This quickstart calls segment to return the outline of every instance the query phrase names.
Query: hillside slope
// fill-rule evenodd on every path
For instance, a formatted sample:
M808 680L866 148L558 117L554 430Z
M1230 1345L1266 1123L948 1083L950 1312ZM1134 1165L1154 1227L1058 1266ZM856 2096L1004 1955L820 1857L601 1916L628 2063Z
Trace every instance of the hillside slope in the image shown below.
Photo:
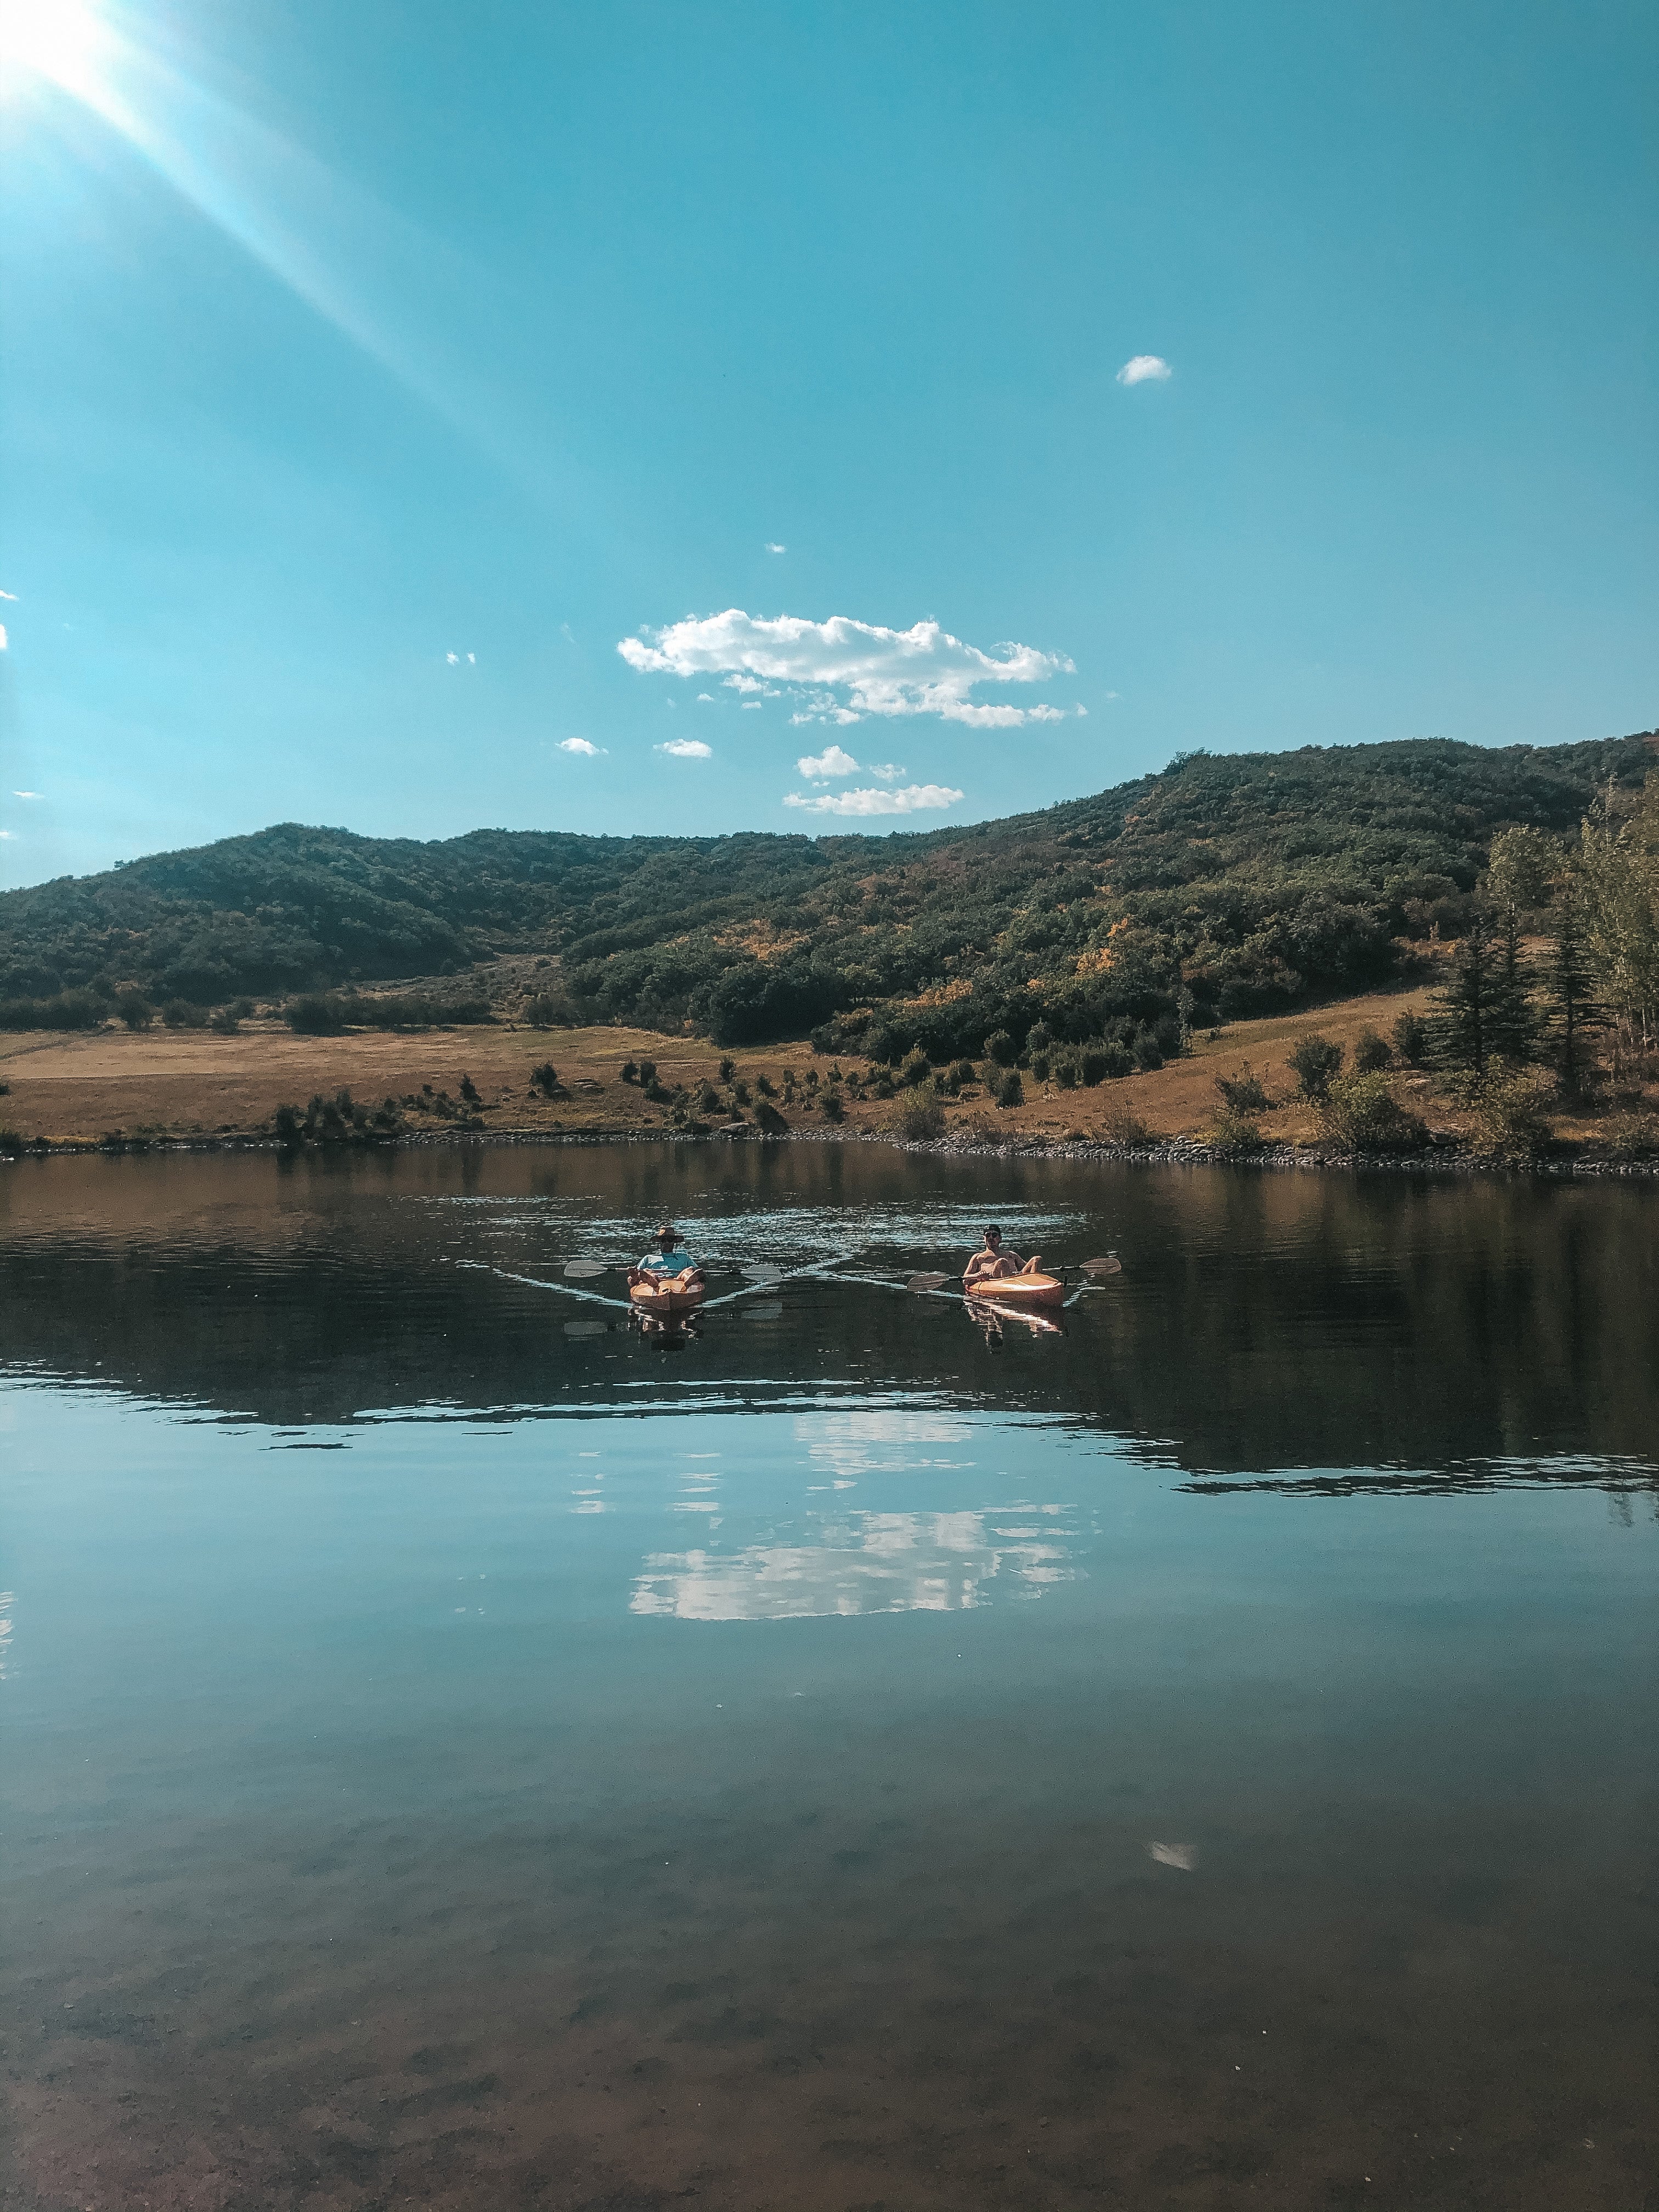
M121 984L204 1004L349 981L448 972L508 951L558 954L574 1011L665 1028L687 1020L737 1043L864 1015L939 1054L978 1048L988 1030L1036 1019L1081 1036L1186 1007L1239 1015L1292 1004L1312 991L1364 988L1392 971L1397 939L1455 927L1494 831L1515 822L1569 834L1600 784L1636 785L1656 763L1652 735L1558 747L1486 749L1433 739L1272 755L1180 757L1164 772L1031 815L899 836L602 837L483 830L428 844L292 824L0 896L0 996L38 997L84 986L106 997Z

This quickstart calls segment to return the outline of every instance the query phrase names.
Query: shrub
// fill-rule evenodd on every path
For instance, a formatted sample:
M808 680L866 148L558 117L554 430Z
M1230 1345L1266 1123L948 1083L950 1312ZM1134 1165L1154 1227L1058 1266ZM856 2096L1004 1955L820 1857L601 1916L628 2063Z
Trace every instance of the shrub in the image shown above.
M890 1101L895 1095L895 1087L890 1078L884 1073L872 1085L872 1094L878 1099Z
M337 1000L322 994L307 994L290 1001L286 1010L286 1018L295 1033L308 1035L340 1035L347 1026Z
M91 990L76 988L44 999L21 998L0 1001L0 1030L9 1030L93 1029L100 1026L108 1011L107 1004Z
M645 1097L649 1102L659 1104L670 1103L672 1094L669 1090L658 1081L653 1073L649 1083L642 1081L641 1087Z
M641 1088L649 1091L656 1083L657 1073L656 1065L653 1060L644 1059L638 1063L635 1073L635 1079Z
M770 1079L763 1073L756 1076L754 1087L756 1091L762 1098L771 1099L776 1095L775 1087Z
M619 1072L619 1079L624 1084L630 1085L637 1083L639 1073L637 1063L630 1058L623 1063Z
M154 1018L155 1008L141 992L131 988L117 992L115 1005L118 1015L128 1030L133 1031L147 1028Z
M1109 1109L1103 1123L1103 1132L1110 1142L1128 1147L1139 1148L1158 1141L1156 1133L1127 1103L1119 1103Z
M1006 1109L1019 1106L1024 1103L1024 1089L1018 1072L1010 1067L1002 1076L994 1087L994 1095L996 1105Z
M889 1127L906 1141L919 1142L934 1140L942 1134L945 1125L944 1111L933 1088L916 1085L900 1092L889 1121Z
M1078 1070L1081 1083L1087 1087L1097 1087L1113 1073L1111 1058L1104 1044L1085 1046L1079 1055Z
M222 1035L234 1035L240 1032L240 1018L233 1007L224 1006L215 1011L208 1021L208 1027L216 1033Z
M1363 1075L1378 1073L1391 1067L1394 1057L1393 1048L1372 1028L1368 1026L1360 1032L1352 1049L1352 1067L1355 1073Z
M1210 1140L1216 1149L1226 1155L1236 1156L1260 1149L1263 1140L1258 1124L1250 1115L1224 1108L1212 1129Z
M1428 1055L1431 1040L1428 1025L1419 1015L1407 1012L1401 1014L1394 1024L1392 1032L1394 1048L1404 1064L1413 1067L1421 1067Z
M769 1102L763 1099L754 1108L755 1124L764 1136L774 1138L787 1134L789 1126L782 1115Z
M1163 1066L1164 1057L1154 1035L1150 1030L1143 1029L1135 1036L1132 1049L1134 1066L1142 1072L1151 1072Z
M1060 1089L1069 1091L1078 1086L1079 1078L1077 1062L1073 1056L1067 1054L1056 1060L1053 1064L1054 1079Z
M1553 1133L1544 1110L1544 1085L1537 1075L1499 1067L1471 1090L1468 1101L1478 1152L1499 1164L1527 1165L1538 1158L1553 1144Z
M1247 1063L1231 1077L1218 1076L1214 1080L1214 1086L1228 1112L1236 1115L1245 1115L1268 1110L1272 1103L1261 1083Z
M1038 1081L1047 1081L1050 1073L1050 1060L1047 1051L1041 1051L1032 1055L1030 1061L1030 1072Z
M950 1070L951 1079L958 1088L976 1083L978 1077L974 1063L964 1057L957 1060Z
M1626 1159L1641 1158L1659 1151L1659 1115L1639 1111L1623 1114L1609 1121L1607 1131L1607 1146L1616 1158Z
M550 1061L545 1061L532 1067L530 1079L532 1091L549 1099L559 1095L562 1090L556 1069Z
M1305 1100L1316 1104L1324 1099L1331 1083L1341 1068L1344 1056L1343 1047L1319 1033L1311 1032L1301 1038L1289 1056L1286 1065L1297 1079L1299 1095Z
M1006 1029L999 1029L986 1038L984 1047L985 1054L1000 1066L1011 1068L1018 1056L1018 1047L1011 1033Z
M469 1073L463 1073L459 1087L460 1097L469 1106L477 1107L482 1103L480 1095Z
M821 1108L825 1119L835 1124L842 1123L845 1118L845 1103L841 1091L832 1087L825 1090L821 1101Z
M193 1030L204 1028L207 1024L206 1011L200 1006L179 998L173 998L165 1003L162 1009L162 1018L167 1028L179 1030Z
M733 1098L739 1106L747 1107L750 1104L752 1097L749 1085L741 1079L733 1083L732 1087Z
M1422 1149L1429 1142L1429 1132L1421 1119L1399 1104L1384 1074L1375 1071L1333 1078L1318 1109L1322 1133L1345 1151L1410 1151Z
M698 1082L695 1094L696 1103L699 1112L711 1114L719 1109L722 1103L720 1093L713 1081L705 1077Z
M576 1025L575 1012L567 1000L545 993L538 993L526 999L521 1009L521 1018L530 1026L539 1029Z

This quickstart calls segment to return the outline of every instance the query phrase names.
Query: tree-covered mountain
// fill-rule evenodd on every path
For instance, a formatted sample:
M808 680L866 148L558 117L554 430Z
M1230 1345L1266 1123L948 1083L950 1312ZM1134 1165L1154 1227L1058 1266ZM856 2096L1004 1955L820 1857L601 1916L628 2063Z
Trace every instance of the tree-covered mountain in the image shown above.
M1174 1011L1239 1015L1381 981L1398 961L1397 939L1456 927L1494 832L1516 823L1569 836L1600 786L1638 784L1656 763L1655 738L1641 735L1562 747L1489 749L1433 739L1261 755L1181 755L1165 769L1089 798L993 823L889 836L605 837L483 830L428 844L292 824L0 896L0 996L33 1000L83 990L101 1005L124 987L198 1003L449 972L510 952L557 955L572 1014L677 1027L686 1019L732 1043L832 1024L832 1034L925 1043L936 1057L1036 1021L1082 1037Z

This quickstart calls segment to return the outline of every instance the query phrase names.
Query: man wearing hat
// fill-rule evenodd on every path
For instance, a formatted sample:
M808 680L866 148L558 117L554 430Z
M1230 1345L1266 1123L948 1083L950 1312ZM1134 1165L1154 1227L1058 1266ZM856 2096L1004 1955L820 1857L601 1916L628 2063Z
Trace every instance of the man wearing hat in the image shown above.
M655 1231L656 1249L647 1252L636 1266L627 1272L629 1286L642 1281L662 1285L678 1278L686 1285L705 1282L704 1271L680 1244L678 1230L665 1223Z

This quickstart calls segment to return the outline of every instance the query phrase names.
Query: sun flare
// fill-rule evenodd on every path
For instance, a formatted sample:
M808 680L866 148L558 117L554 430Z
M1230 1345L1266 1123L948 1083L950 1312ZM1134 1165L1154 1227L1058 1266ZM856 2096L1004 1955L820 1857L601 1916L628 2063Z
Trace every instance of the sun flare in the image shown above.
M8 88L42 78L81 98L90 98L97 88L100 61L112 41L110 31L87 0L0 0L0 83Z

